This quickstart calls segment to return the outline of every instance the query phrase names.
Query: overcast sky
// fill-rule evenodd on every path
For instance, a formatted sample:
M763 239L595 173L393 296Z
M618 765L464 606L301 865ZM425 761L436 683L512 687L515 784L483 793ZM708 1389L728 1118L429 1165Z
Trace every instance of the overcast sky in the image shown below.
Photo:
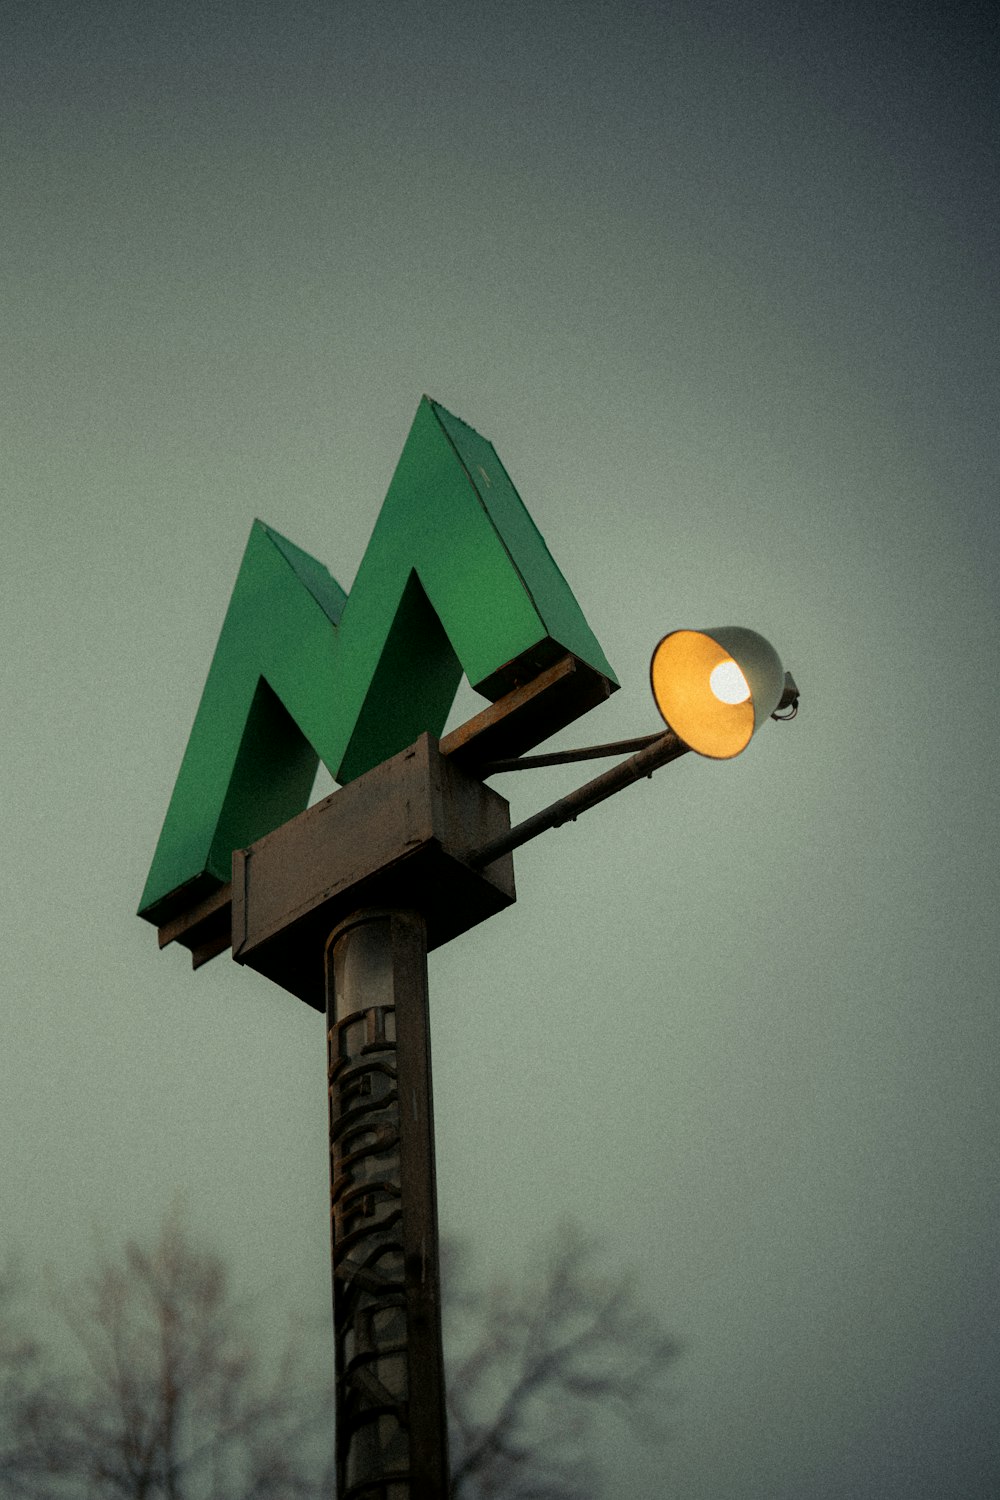
M997 58L994 10L987 6L355 0L69 5L5 5L0 26L2 361L3 1008L0 1035L0 1219L4 1239L70 1273L99 1227L111 1238L152 1231L178 1188L194 1222L263 1294L328 1316L324 1039L320 1016L224 956L197 973L134 915L253 517L320 557L349 589L423 391L491 438L624 685L610 702L558 738L569 745L654 731L647 659L667 629L742 622L770 638L803 689L798 720L767 727L737 762L684 760L517 854L518 905L430 958L441 1221L502 1272L567 1215L602 1237L687 1351L675 1370L674 1440L660 1456L618 1451L609 1495L648 1500L983 1500L998 1493L997 1071ZM572 768L497 782L520 817L585 779ZM475 710L465 689L452 722Z

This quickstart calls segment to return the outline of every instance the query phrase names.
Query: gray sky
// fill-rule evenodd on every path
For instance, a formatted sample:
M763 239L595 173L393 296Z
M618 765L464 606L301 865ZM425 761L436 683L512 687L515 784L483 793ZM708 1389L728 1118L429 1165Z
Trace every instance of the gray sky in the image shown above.
M517 855L518 905L430 959L441 1218L501 1271L567 1214L601 1235L687 1349L675 1378L674 1442L656 1460L631 1452L611 1493L690 1500L974 1500L997 1494L997 711L996 22L986 7L474 3L38 4L5 8L0 56L3 312L3 873L0 1217L5 1237L69 1273L99 1226L111 1237L153 1229L175 1189L185 1189L192 1218L263 1294L328 1315L324 1036L319 1016L223 957L195 975L134 913L253 516L321 558L349 588L422 391L491 437L624 684L611 702L559 738L568 745L655 730L645 677L652 645L672 627L742 622L770 637L804 691L798 721L768 727L737 762L685 760ZM498 783L520 817L585 779L571 769Z

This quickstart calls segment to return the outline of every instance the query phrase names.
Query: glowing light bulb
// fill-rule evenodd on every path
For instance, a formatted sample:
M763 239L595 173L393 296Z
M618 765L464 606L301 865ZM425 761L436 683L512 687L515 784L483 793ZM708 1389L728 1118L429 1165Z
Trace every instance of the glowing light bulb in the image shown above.
M710 673L709 684L712 692L719 701L729 705L744 703L750 696L750 688L742 672L734 660L728 659L717 664Z

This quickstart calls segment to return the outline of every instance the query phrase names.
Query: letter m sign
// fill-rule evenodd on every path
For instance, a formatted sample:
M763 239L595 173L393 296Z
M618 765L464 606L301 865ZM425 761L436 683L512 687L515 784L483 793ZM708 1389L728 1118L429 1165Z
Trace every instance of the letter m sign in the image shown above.
M230 881L232 852L269 833L305 808L320 759L341 785L409 745L425 730L440 737L462 676L491 703L529 683L566 656L574 658L582 691L564 706L560 723L567 723L617 686L614 674L491 444L463 422L425 396L419 408L349 597L320 563L258 520L253 525L142 897L140 915L159 926Z

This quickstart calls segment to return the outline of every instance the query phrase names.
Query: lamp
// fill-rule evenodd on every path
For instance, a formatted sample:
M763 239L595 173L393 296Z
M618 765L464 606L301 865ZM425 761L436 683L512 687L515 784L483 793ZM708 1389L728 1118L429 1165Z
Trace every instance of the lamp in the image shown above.
M786 676L774 648L761 635L737 625L698 631L683 629L669 633L659 642L653 654L650 669L652 693L664 721L690 749L706 757L721 759L733 758L745 748L757 728L780 707L793 706L799 696L790 677Z

